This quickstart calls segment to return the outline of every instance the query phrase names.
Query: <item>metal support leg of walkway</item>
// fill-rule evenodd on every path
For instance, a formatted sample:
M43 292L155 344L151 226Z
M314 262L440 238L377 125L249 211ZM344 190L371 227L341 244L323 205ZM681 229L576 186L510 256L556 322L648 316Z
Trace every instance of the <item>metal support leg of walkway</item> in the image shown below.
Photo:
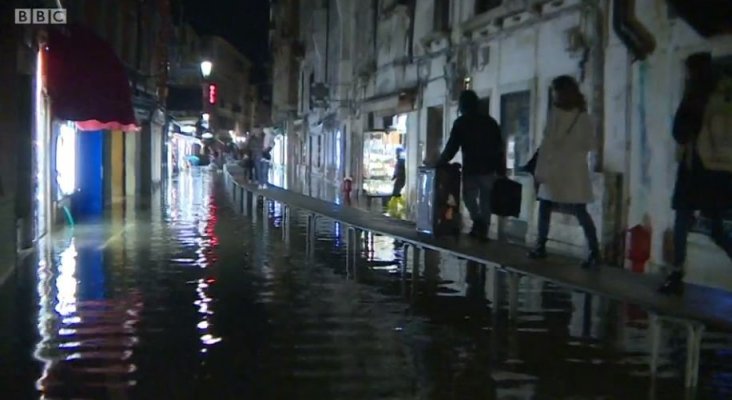
M268 204L267 200L264 196L260 196L259 199L262 207L261 222L263 229L265 239L269 237L270 229L269 219Z
M281 210L282 210L281 223L281 231L282 239L285 244L289 249L290 239L290 217L291 209L283 204Z
M313 258L315 251L315 242L317 239L316 229L317 227L317 215L311 213L307 215L306 236L306 253L309 258Z
M253 195L251 191L245 190L245 193L242 200L242 204L243 214L246 216L250 216L252 215L252 211Z
M651 375L654 379L657 373L663 327L666 323L682 325L686 327L687 333L687 349L685 369L685 385L688 389L698 387L701 345L703 334L705 329L704 325L695 321L666 317L651 313L649 320L649 330L651 346L651 358L650 363Z
M520 280L521 276L517 272L508 271L508 288L509 292L508 301L508 311L509 320L514 321L517 319L518 313L518 293Z
M350 226L346 227L347 235L347 263L346 268L347 278L355 280L357 279L358 269L358 262L361 249L360 244L361 235L362 231L360 229Z
M421 257L424 250L419 246L413 243L407 242L403 242L403 247L402 252L403 256L400 268L402 283L402 292L406 297L406 279L408 268L410 258L411 260L412 269L413 273L412 276L415 277L414 272L415 270L419 274ZM410 253L410 248L411 250L411 256ZM414 281L413 286L414 288Z
M421 267L422 263L415 263L412 265L411 282L411 296L410 296L412 304L415 303L419 293L419 283L420 279Z
M264 196L262 195L258 197L262 208L262 221L266 224L269 219L269 204L268 199Z

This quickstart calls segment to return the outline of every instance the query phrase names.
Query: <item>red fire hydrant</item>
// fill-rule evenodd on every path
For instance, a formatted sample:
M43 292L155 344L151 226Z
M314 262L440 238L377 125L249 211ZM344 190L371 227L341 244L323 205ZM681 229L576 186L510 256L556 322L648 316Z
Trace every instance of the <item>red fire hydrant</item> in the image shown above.
M348 177L345 177L343 181L342 187L343 197L347 204L350 204L352 188L352 178Z
M638 273L643 273L645 270L645 264L650 259L651 243L651 231L643 225L637 225L627 230L626 235L626 257L631 263L631 271Z

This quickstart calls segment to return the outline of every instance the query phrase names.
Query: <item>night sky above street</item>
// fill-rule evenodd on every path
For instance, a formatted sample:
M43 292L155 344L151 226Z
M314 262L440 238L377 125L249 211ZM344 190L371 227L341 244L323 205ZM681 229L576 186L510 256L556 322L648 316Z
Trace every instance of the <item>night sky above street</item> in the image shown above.
M217 35L223 37L246 55L254 63L253 81L258 83L266 80L266 65L269 60L268 38L269 20L269 5L267 0L180 0L183 6L184 19L189 21L199 35Z

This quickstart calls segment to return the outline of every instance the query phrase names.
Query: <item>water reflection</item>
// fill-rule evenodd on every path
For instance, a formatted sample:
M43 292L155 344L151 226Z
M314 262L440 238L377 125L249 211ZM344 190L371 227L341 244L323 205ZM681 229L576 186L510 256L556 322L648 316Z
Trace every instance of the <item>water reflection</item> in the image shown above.
M686 331L672 327L666 329L662 338L661 367L656 381L650 379L647 316L645 312L599 297L558 287L541 279L524 277L519 282L518 314L515 322L506 322L508 304L501 300L507 293L507 280L504 273L428 251L419 253L418 265L410 265L414 260L399 257L398 243L391 238L365 233L363 239L361 278L359 284L377 286L382 292L387 284L383 279L373 279L374 275L388 276L395 273L399 278L399 294L408 294L413 318L426 317L432 323L450 325L451 339L445 339L440 333L425 331L423 322L412 321L399 329L405 332L422 332L407 339L415 350L419 392L424 397L459 397L461 389L454 384L463 363L481 359L483 351L489 354L488 362L478 363L471 375L474 380L483 372L489 379L481 384L469 379L465 384L490 398L689 398L682 385ZM719 360L729 360L732 346L732 335L711 333L704 338L702 362L720 369ZM701 397L728 398L730 374L708 371L706 382L699 391ZM331 194L316 184L307 189L326 201ZM470 336L472 343L466 347L455 341L462 335ZM332 241L338 241L337 229L333 232L317 232ZM578 381L570 376L583 376ZM422 353L432 354L426 359ZM455 328L461 332L455 337ZM441 351L448 353L438 357Z
M133 352L138 342L136 327L143 304L138 294L133 292L123 299L107 299L103 288L104 274L98 243L81 233L63 240L55 245L55 256L50 263L42 257L38 265L38 284L39 306L38 332L40 337L34 355L43 365L40 378L36 380L36 387L42 398L64 396L74 397L96 391L101 393L123 389L136 385L133 375L137 368L132 359Z
M207 353L212 346L223 340L214 333L214 303L209 293L216 282L215 266L218 260L217 248L219 247L219 238L216 231L218 220L218 206L217 201L210 189L212 183L201 176L200 170L193 169L178 176L178 185L171 185L166 189L169 193L168 198L173 202L169 204L169 216L170 222L178 226L194 226L195 230L190 229L180 232L179 237L185 245L192 245L195 249L196 259L175 257L174 261L184 267L188 264L194 265L204 270L201 278L195 280L195 287L196 299L193 303L199 313L199 318L196 324L201 344L200 353ZM204 190L208 186L210 190Z
M345 253L352 243L344 225L320 219L312 258L305 257L304 215L269 201L253 220L238 215L228 206L213 177L194 170L180 175L163 187L161 213L127 215L126 225L81 226L50 244L50 257L37 263L38 319L37 323L38 343L26 351L39 359L39 372L20 376L12 385L34 387L46 398L172 398L177 399L292 398L305 399L360 398L426 399L635 398L681 399L685 332L671 328L664 334L661 373L655 384L648 376L647 316L636 308L569 290L536 278L520 279L517 318L510 321L507 294L509 280L504 272L429 251L417 251L391 238L370 234L359 235L355 261ZM700 398L730 398L731 336L712 332L704 336Z

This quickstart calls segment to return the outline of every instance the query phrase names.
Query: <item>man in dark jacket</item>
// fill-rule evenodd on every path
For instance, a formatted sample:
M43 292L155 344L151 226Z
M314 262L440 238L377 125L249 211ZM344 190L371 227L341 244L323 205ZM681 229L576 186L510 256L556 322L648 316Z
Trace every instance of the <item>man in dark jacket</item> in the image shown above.
M479 100L475 92L468 90L461 92L459 100L459 109L461 116L455 120L448 142L439 159L438 166L447 164L453 159L458 150L462 150L463 168L463 198L473 223L470 235L483 240L487 239L491 215L491 208L490 201L492 188L497 177L506 175L505 150L500 128L497 122L488 115L482 115L478 110Z
M401 194L406 182L406 170L405 161L403 155L403 148L398 148L396 152L396 161L394 173L391 180L395 182L394 183L392 197L401 197Z

